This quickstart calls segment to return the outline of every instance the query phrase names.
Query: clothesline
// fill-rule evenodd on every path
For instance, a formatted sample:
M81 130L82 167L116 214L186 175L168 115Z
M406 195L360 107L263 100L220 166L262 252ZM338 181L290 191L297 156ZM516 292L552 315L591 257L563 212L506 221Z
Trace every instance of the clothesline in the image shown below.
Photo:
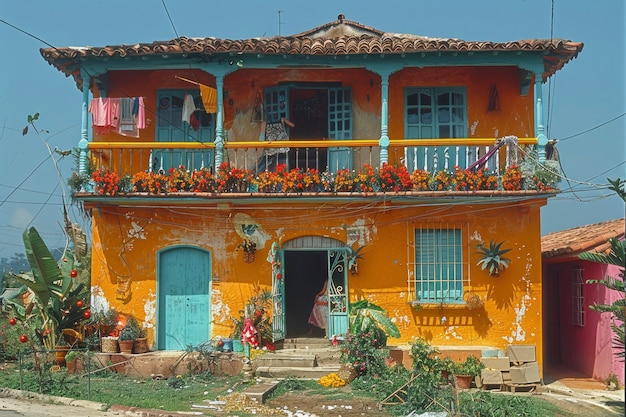
M175 78L179 79L186 82L200 86L201 85L202 85L201 83L185 78L179 76L175 76Z

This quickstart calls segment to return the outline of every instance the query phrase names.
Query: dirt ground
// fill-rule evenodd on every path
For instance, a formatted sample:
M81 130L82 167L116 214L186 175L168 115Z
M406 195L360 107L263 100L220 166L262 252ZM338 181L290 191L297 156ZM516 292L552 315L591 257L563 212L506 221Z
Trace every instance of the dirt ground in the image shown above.
M283 411L282 415L290 415L284 411L289 411L293 413L300 412L300 416L340 417L372 416L383 417L392 415L385 411L384 407L380 410L376 401L357 398L353 400L332 400L327 397L297 393L288 393L265 404L270 408ZM610 400L606 398L581 398L577 396L548 393L505 393L501 395L531 395L545 400L557 406L560 411L554 417L612 417L624 415L624 403Z
M300 393L288 393L266 404L270 407L294 413L299 410L304 417L306 412L311 415L322 417L330 416L337 417L375 416L380 417L391 416L383 410L379 410L377 402L371 399L364 399L360 398L348 401L344 400L334 400L322 395L311 395Z

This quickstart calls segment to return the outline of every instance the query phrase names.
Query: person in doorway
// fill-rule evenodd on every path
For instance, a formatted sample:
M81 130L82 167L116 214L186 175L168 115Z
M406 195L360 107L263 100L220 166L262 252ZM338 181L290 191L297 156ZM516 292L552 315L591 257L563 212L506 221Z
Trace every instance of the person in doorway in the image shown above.
M316 294L315 299L314 305L309 317L308 322L313 326L322 329L326 332L327 328L328 316L329 312L328 307L329 301L327 293L327 285L328 281L324 281L323 288ZM309 335L313 334L313 327L310 328Z

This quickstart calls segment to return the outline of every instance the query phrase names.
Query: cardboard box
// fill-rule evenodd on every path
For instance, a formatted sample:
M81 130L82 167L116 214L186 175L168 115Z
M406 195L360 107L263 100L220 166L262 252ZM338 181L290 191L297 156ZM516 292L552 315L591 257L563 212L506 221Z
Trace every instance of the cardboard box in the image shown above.
M503 381L502 372L498 370L482 369L481 372L481 379L483 385L502 385Z
M507 345L507 355L509 358L511 363L520 364L526 362L532 362L536 361L536 350L535 345Z
M492 357L484 357L480 359L484 366L489 369L502 370L508 370L510 367L510 359L507 357L502 358Z
M524 384L540 382L540 378L538 365L536 362L532 362L516 366L511 366L510 370L510 374L511 382L517 384Z

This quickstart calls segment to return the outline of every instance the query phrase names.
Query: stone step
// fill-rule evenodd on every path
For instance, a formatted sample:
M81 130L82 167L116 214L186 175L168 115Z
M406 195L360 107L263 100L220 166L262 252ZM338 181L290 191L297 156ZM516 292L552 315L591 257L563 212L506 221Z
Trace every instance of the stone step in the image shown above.
M288 378L311 379L318 379L333 372L337 372L339 370L339 366L328 366L306 367L275 367L261 366L257 368L256 367L255 376L259 377L274 378Z
M279 351L275 352L268 352L255 358L254 362L256 366L277 367L313 367L317 366L316 355L311 353L295 352L288 352Z
M280 342L278 348L282 350L283 349L302 349L324 347L331 346L330 340L323 338L286 338Z
M265 403L270 394L271 394L279 383L279 380L273 379L257 378L254 385L250 385L242 391L243 394L252 399L256 401L260 404Z
M288 378L317 379L332 372L337 372L340 367L340 360L341 352L340 347L332 345L328 339L320 338L288 338L276 345L277 351L266 353L255 358L253 362L254 373L256 377L275 378Z

